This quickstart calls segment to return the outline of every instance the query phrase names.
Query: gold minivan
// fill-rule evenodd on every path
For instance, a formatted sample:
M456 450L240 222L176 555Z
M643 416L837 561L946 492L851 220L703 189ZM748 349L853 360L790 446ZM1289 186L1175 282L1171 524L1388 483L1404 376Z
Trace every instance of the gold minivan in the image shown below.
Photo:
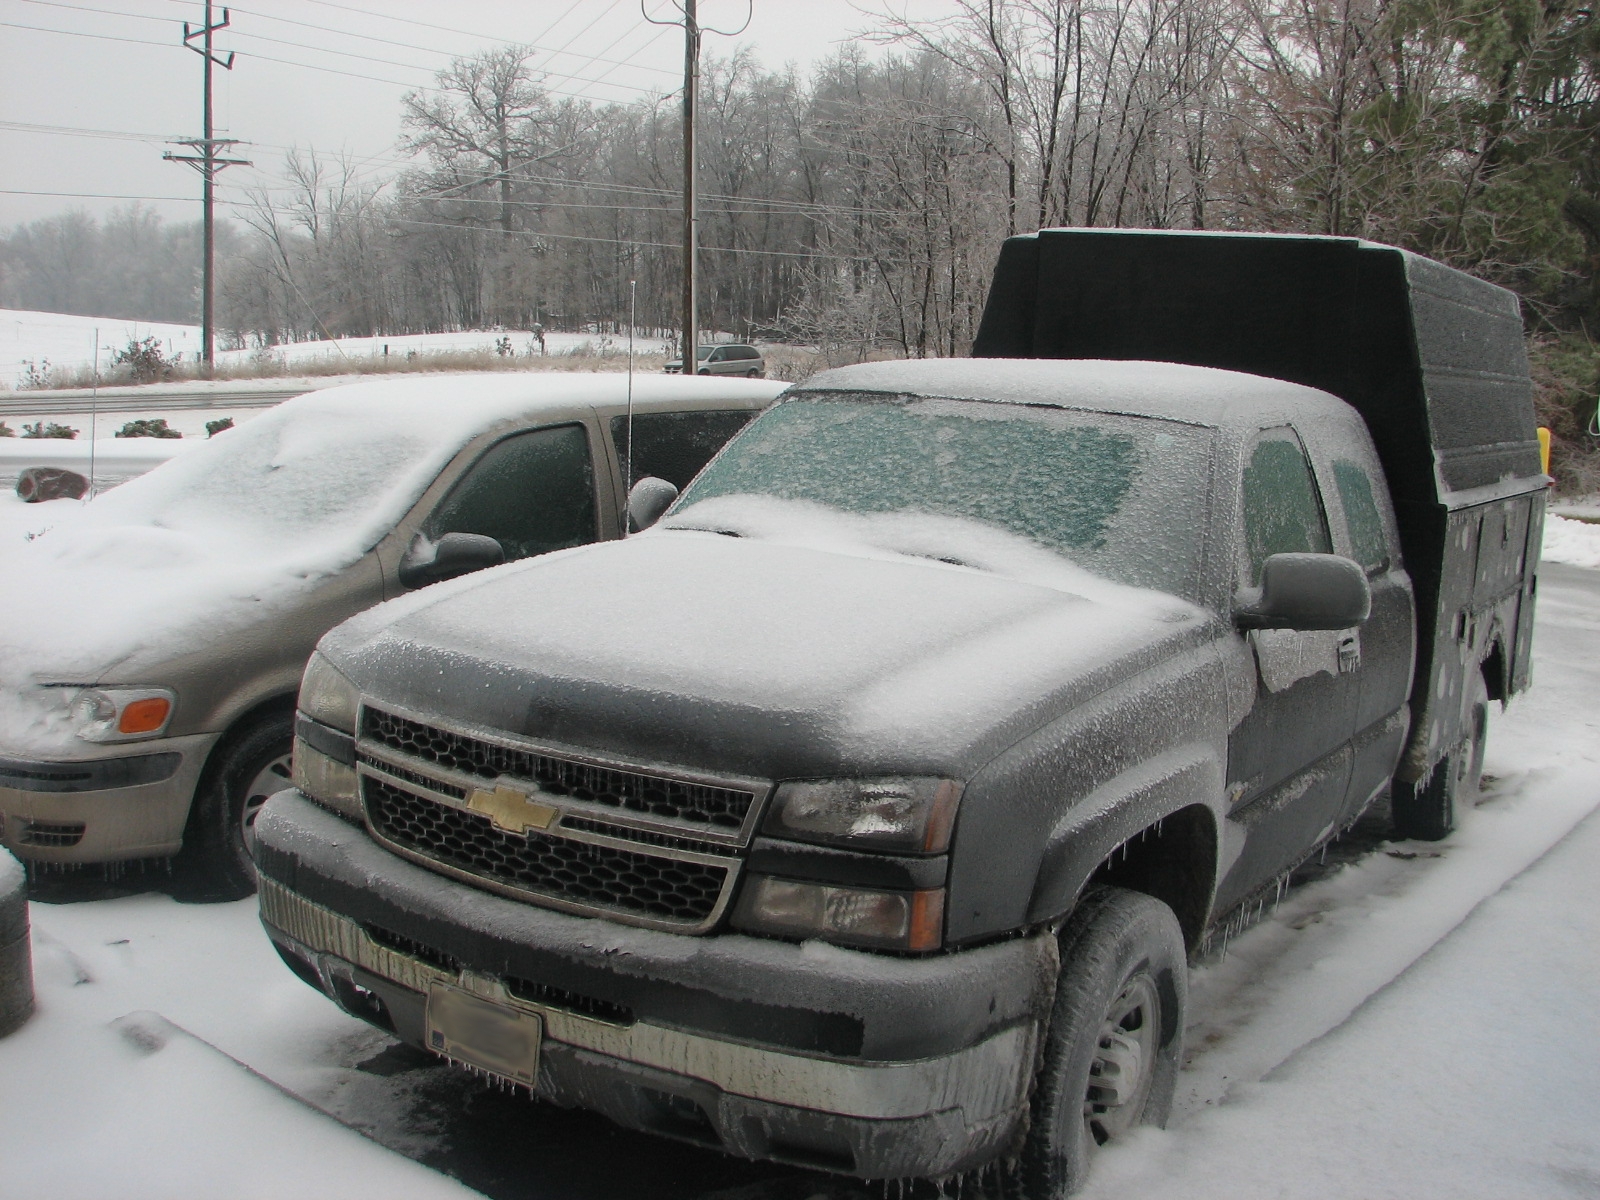
M53 529L0 551L0 843L29 864L77 864L172 858L180 884L195 897L238 898L255 887L247 845L253 817L268 795L288 784L296 691L307 660L322 633L360 610L480 568L621 535L630 482L653 475L680 487L785 386L757 380L553 373L413 376L325 389L290 400L58 518Z

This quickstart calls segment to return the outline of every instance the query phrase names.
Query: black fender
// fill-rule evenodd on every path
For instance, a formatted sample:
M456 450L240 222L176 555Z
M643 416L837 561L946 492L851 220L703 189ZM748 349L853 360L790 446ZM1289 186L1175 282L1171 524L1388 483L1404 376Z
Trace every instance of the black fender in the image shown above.
M1198 935L1209 914L1220 870L1219 806L1224 789L1225 768L1212 745L1193 743L1165 751L1106 781L1063 814L1046 841L1028 910L1029 923L1050 922L1066 914L1098 871L1117 867L1117 855L1135 853L1134 846L1142 837L1168 842L1165 857L1185 863L1184 880L1169 880L1173 888L1189 893L1179 915L1186 935ZM1182 814L1169 830L1166 822Z

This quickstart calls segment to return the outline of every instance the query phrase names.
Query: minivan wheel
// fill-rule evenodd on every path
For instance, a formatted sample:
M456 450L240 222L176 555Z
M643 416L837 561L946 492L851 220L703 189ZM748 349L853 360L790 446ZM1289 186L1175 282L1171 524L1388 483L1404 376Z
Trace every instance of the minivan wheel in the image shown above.
M1059 935L1062 956L1058 986L1042 1060L1032 1097L1029 1129L1017 1160L1009 1169L1027 1200L1063 1200L1083 1186L1096 1150L1142 1124L1163 1125L1170 1109L1180 1061L1186 990L1186 954L1180 926L1170 907L1147 895L1107 886L1093 891L1082 899Z
M184 899L209 901L233 900L254 894L257 876L250 855L254 821L268 796L290 786L289 767L292 749L293 713L287 710L263 715L237 733L207 769L195 797L185 831L183 846L174 863L179 890Z
M1457 827L1460 811L1474 802L1480 788L1487 737L1489 700L1485 682L1480 672L1474 675L1468 714L1467 739L1436 764L1429 776L1419 784L1395 781L1391 794L1392 826L1395 838L1437 841L1449 835Z

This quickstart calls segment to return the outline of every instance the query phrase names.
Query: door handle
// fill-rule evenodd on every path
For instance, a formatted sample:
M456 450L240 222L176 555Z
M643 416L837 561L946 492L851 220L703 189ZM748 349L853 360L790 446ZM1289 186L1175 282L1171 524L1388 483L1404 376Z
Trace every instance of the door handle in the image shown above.
M1361 664L1361 650L1359 632L1355 631L1344 635L1339 639L1337 651L1340 673L1350 673L1358 670Z

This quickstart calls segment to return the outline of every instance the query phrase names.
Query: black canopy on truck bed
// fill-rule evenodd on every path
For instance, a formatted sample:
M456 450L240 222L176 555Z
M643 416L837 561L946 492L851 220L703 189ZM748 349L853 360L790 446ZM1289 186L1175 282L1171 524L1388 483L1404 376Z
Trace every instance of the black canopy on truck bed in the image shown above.
M1403 550L1417 591L1420 648L1412 711L1417 723L1403 774L1423 775L1456 738L1456 701L1484 638L1498 638L1498 656L1481 660L1492 694L1501 699L1527 685L1533 574L1542 522L1542 470L1518 300L1506 290L1409 252L1357 239L1290 235L1049 228L1005 241L972 353L977 357L1072 358L1170 361L1242 371L1315 387L1339 396L1358 410L1372 432L1396 506ZM1493 610L1502 629L1467 631L1467 618Z

